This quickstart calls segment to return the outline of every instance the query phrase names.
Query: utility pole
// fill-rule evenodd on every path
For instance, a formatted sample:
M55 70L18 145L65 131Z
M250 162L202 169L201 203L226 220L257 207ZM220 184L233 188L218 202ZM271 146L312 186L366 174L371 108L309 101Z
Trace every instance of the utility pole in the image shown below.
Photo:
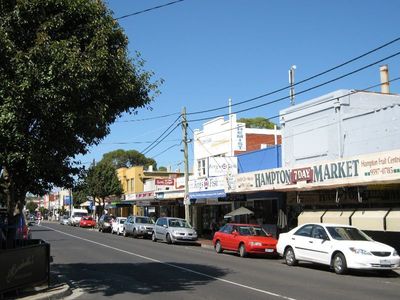
M288 73L289 73L289 77L290 91L290 97L291 105L292 105L296 104L294 102L295 93L294 88L294 82L295 80L294 75L296 67L296 65L293 65L290 69Z
M187 129L186 108L187 107L183 107L182 112L182 130L184 149L183 148L184 156L184 165L185 187L184 198L185 214L185 218L188 223L191 223L190 213L190 209L189 186L189 175L188 154L188 148Z

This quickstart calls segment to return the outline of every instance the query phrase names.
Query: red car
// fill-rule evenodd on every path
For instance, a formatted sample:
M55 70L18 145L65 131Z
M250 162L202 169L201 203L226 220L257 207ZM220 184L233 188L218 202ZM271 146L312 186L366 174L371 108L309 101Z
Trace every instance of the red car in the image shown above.
M237 251L241 257L245 257L249 254L259 254L271 256L277 256L276 248L277 240L264 230L260 225L252 224L238 224L228 223L215 233L213 239L213 244L217 253L220 253L225 250L233 251Z
M92 217L88 216L83 216L80 221L79 224L80 227L89 227L94 228L96 226L96 222Z

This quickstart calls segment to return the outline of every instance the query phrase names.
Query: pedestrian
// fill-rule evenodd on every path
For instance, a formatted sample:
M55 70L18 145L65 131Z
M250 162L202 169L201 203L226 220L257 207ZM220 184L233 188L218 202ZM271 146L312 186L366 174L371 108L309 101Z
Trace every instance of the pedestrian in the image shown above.
M40 213L38 215L38 225L40 225L42 217Z

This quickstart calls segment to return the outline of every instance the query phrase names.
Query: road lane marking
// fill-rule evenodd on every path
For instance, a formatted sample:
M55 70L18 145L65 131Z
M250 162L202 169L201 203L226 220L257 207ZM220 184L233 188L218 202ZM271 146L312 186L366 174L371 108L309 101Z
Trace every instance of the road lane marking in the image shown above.
M236 286L250 290L265 294L279 298L289 300L297 300L297 299L289 297L276 293L269 291L256 288L246 285L242 284L232 281L220 278L200 272L187 268L173 264L160 261L161 260L154 259L137 253L131 252L111 246L84 238L71 234L57 230L53 228L42 225L44 227L59 233L94 244L117 251L134 256L153 262L168 266L174 268L178 269L205 277L218 281L222 282Z

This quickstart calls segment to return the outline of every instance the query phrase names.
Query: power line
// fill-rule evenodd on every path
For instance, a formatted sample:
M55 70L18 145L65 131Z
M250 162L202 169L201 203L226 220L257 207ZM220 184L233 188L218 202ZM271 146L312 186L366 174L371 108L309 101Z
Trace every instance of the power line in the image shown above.
M153 159L161 155L162 154L163 154L171 149L175 147L177 147L181 145L181 143L179 144L175 144L167 148L162 151L161 151L157 154L151 157Z
M185 1L183 0L179 0L171 2L165 4L153 7L136 12L125 15L124 15L120 17L115 18L115 20L120 20L124 18L126 18L137 15L154 10L158 9L175 4L181 2Z
M132 141L128 142L115 142L105 143L101 143L101 145L118 145L135 144L150 144L154 142L155 141ZM173 139L169 140L164 140L164 142L173 142L180 141L180 139Z
M382 83L380 83L368 87L361 90L355 90L348 93L344 95L332 97L325 100L319 103L325 103L333 100L342 98L347 97L360 92L366 92L374 88L378 87L382 85ZM206 137L219 134L222 133L235 130L239 128L239 126L234 127L223 130L207 134L202 135L202 137ZM269 120L273 119L278 118L281 116L285 116L291 113L291 112L281 115L276 115L266 118ZM384 83L391 83L400 80L400 76L395 78ZM194 133L190 126L189 127L192 131Z
M169 136L180 124L179 122L167 135L167 133L175 124L181 116L178 116L170 126L155 140L148 146L143 150L140 152L144 155L150 151L155 147Z
M335 78L314 86L296 93L296 95L302 94L323 86L336 81L344 78L354 74L371 67L384 61L400 55L400 52L396 52L396 53L379 60L362 67L350 72ZM251 110L262 107L282 101L287 99L291 96L286 96L258 105L245 109L239 110L232 113L239 113ZM222 114L210 117L202 118L198 119L188 120L188 122L192 122L209 120L215 118L229 115L229 113L225 113L227 114Z
M342 67L360 59L366 56L384 48L400 40L400 37L398 37L386 43L367 52L345 62L326 70L293 84L293 86L296 86L316 78L326 74ZM288 85L286 86L267 93L245 100L232 104L231 106L235 106L253 101L272 95L285 90L292 86ZM221 106L221 107L205 110L189 113L186 115L192 115L205 113L214 111L228 108L229 106Z
M157 116L146 118L139 119L123 120L116 121L117 123L134 122L147 121L149 120L160 119L172 116L179 115L181 114L178 111L177 113L173 113L164 115Z

